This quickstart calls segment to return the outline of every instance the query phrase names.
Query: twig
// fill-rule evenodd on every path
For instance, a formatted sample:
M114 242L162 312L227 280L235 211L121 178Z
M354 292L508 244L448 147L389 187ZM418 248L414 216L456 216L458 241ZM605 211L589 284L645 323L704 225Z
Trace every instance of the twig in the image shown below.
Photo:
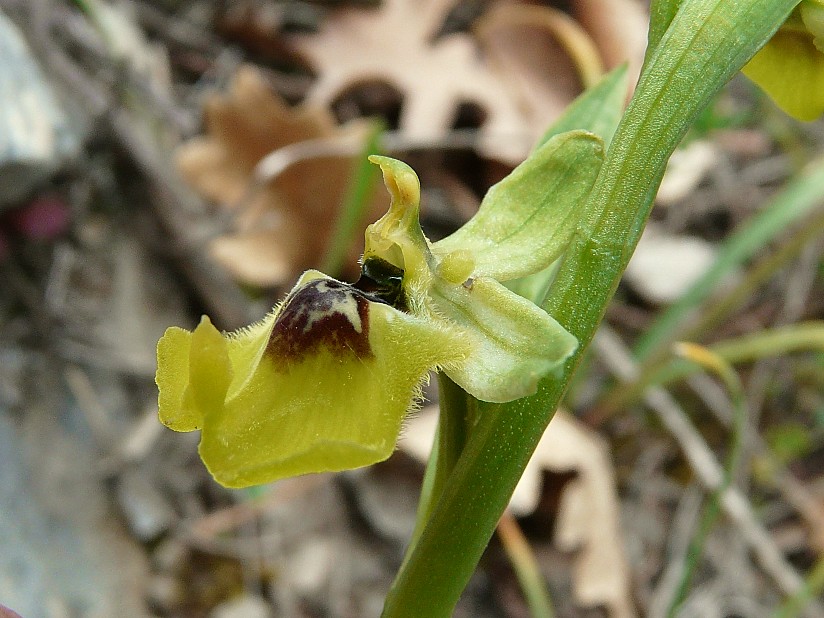
M729 487L720 492L719 498L722 510L737 526L764 570L787 596L795 594L804 586L803 578L784 557L754 514L751 506L745 497L735 488ZM724 479L724 472L711 450L675 400L666 390L660 387L651 387L643 397L647 405L655 411L662 423L677 440L698 479L706 489L713 492L721 490ZM595 349L614 374L623 380L630 381L637 378L639 371L627 348L609 328L602 326L594 341ZM811 602L810 609L824 616L824 606L819 602Z
M692 535L699 518L704 493L694 485L687 488L677 506L673 520L672 529L668 543L668 551L670 558L650 601L647 614L651 618L663 618L676 595L683 576L687 553L691 542Z
M552 618L554 614L546 583L544 580L531 547L512 513L507 509L499 521L497 528L497 534L509 558L526 600L533 618Z

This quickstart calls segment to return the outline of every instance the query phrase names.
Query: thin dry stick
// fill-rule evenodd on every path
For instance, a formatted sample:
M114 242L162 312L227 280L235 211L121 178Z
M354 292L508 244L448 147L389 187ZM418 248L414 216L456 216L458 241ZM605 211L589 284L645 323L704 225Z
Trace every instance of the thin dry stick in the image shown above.
M498 536L510 560L533 618L552 618L554 613L547 585L543 578L532 548L511 511L507 509L501 517L498 524L497 531Z
M735 487L729 487L720 492L720 502L722 510L739 529L762 567L786 595L795 594L804 584L804 580L792 565L788 563L757 518L746 498ZM644 402L656 412L661 422L677 440L697 477L708 491L718 491L722 487L724 475L723 469L704 440L670 393L661 387L651 387L646 391ZM595 349L614 375L625 381L637 379L639 371L628 350L612 330L603 325L594 340ZM818 602L810 603L810 610L818 615L824 615L824 607Z
M751 422L746 429L745 439L753 453L768 461L771 477L768 482L804 520L810 530L814 532L813 546L817 548L824 546L824 515L816 498L801 480L797 478L788 467L774 456L763 439L755 430ZM687 383L696 395L725 427L732 425L732 414L728 400L721 386L703 374L696 374L687 378Z
M672 525L672 532L668 541L668 552L671 557L668 562L649 602L646 615L650 618L663 618L677 593L684 569L687 553L700 515L702 503L704 499L704 491L693 485L687 488L676 509Z

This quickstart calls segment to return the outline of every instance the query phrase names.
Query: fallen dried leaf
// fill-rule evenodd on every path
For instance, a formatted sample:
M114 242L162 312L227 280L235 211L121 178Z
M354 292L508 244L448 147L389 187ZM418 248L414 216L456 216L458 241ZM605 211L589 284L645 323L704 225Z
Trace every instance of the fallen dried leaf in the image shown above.
M369 10L342 8L332 13L317 34L292 37L293 47L303 55L318 74L318 79L309 94L309 101L328 106L349 87L370 82L383 82L400 91L404 97L399 128L411 141L432 141L442 138L454 124L459 104L475 104L483 111L482 140L488 152L512 163L522 160L534 140L536 128L530 127L508 91L508 84L482 62L472 37L464 33L452 33L432 41L453 3L449 0L427 0L420 2L405 0L385 0L380 8Z
M682 234L676 235L668 233L659 226L652 224L647 226L627 267L625 274L626 281L642 296L649 302L661 304L672 303L678 299L708 270L715 260L717 251L713 245L700 237Z
M255 285L270 286L282 284L307 268L318 265L322 253L328 242L353 166L353 157L320 155L295 162L258 190L248 194L255 182L255 167L266 155L286 146L310 140L327 139L331 142L346 140L362 140L367 128L362 123L351 123L344 127L337 126L328 111L309 105L291 108L274 93L257 70L247 66L241 68L231 83L228 95L215 95L207 102L205 114L206 135L192 139L179 148L176 160L183 177L204 196L229 210L233 217L231 232L215 238L210 247L213 256L239 280Z
M625 62L629 64L628 78L633 87L639 75L647 45L647 35L649 20L644 3L633 0L573 0L571 8L572 14L592 38L600 52L605 68L611 69Z
M454 124L460 104L475 104L485 116L480 128L480 144L485 154L509 163L519 163L545 128L583 88L596 80L604 66L610 68L629 60L631 77L637 75L645 50L647 17L636 0L620 0L611 4L602 0L578 0L572 8L592 30L588 34L579 22L558 10L521 1L503 0L493 3L473 35L459 32L436 37L453 2L446 0L385 0L379 9L342 8L329 15L318 34L293 36L292 45L319 75L308 96L310 100L328 107L349 89L378 81L398 90L404 98L398 129L412 141L433 141L442 138Z
M573 0L570 4L570 15L554 8L517 0L498 0L478 23L475 33L489 62L497 67L501 76L510 86L511 96L515 97L532 126L543 128L549 125L580 92L597 81L605 69L611 69L625 62L629 64L629 83L634 84L639 73L645 50L648 18L638 2L631 0Z
M620 511L613 470L607 445L593 430L580 423L565 411L559 409L537 448L524 476L540 474L543 469L555 472L576 471L578 475L568 483L561 498L556 526L556 542L564 551L577 551L574 573L574 586L576 598L583 606L605 606L612 618L627 618L635 615L630 594L629 570L625 560L620 527Z

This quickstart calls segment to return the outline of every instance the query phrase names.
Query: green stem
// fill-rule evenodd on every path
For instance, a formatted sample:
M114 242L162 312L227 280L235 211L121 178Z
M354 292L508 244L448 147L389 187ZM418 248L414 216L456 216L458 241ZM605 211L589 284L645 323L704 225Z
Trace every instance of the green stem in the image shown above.
M589 221L571 243L545 308L580 341L580 348L565 365L562 376L544 379L535 395L503 405L482 404L478 421L412 553L400 571L387 598L383 614L385 618L415 617L446 618L450 615L477 564L520 477L595 332L642 231L669 156L694 119L720 87L767 41L796 4L795 0L685 0L651 57L633 98L614 137L598 180L584 208Z
M409 556L430 517L433 507L442 493L443 489L459 458L467 440L469 430L474 421L476 406L475 400L459 387L445 373L438 373L439 399L440 414L432 451L428 460L417 511L416 522L407 554Z
M803 351L824 351L824 321L812 321L759 332L723 341L708 347L711 351L728 363L737 364ZM625 407L639 398L646 389L654 385L664 385L686 377L696 372L698 367L681 359L671 359L640 375L638 380L625 387L618 387L598 412L599 418L608 415L614 411Z

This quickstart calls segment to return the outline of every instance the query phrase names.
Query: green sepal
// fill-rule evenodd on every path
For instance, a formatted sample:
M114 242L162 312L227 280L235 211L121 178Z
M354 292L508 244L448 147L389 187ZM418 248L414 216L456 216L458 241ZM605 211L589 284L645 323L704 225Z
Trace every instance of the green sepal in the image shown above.
M603 159L603 143L599 137L589 132L577 130L554 136L507 176L488 191L477 214L455 233L432 245L432 253L441 258L455 251L467 251L474 259L473 277L489 277L502 281L524 276L545 268L565 250L577 226L580 216L579 208L592 188Z
M627 65L622 65L603 77L598 83L581 94L546 131L538 143L539 147L555 136L571 130L580 129L592 132L602 138L605 149L609 144L621 118L627 91ZM540 305L546 297L557 269L557 260L548 266L527 276L507 281L506 286L520 295Z
M462 329L471 353L466 361L445 369L445 373L468 393L480 400L490 402L507 402L535 393L538 382L563 363L576 349L578 341L547 313L531 302L515 294L496 281L488 278L477 278L464 285L456 286L437 279L432 290L432 296L439 312Z

